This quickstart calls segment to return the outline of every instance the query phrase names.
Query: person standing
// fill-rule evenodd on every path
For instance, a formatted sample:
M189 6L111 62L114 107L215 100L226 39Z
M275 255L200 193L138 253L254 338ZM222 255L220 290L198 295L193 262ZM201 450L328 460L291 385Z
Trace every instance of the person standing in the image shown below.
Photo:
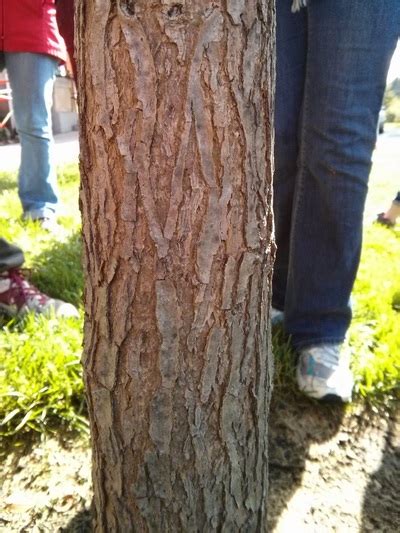
M309 0L307 8L299 9L307 3L303 0L277 0L277 83L276 94L274 199L277 251L273 284L273 320L280 318L298 354L297 381L300 389L313 398L351 401L353 379L343 344L351 319L350 296L358 268L361 250L363 214L373 151L376 140L376 126L385 88L387 72L400 32L400 1L394 0Z
M13 2L5 0L0 0L0 25L2 32L0 43L0 69L6 67L12 91L14 115L21 146L21 159L18 177L18 190L23 210L23 218L36 220L46 229L50 230L54 227L58 201L56 173L52 147L53 143L51 115L53 88L57 66L66 61L66 46L57 28L55 0L20 0Z
M57 21L59 30L65 42L67 49L72 69L73 76L76 84L77 80L77 66L75 57L74 42L74 0L57 0Z

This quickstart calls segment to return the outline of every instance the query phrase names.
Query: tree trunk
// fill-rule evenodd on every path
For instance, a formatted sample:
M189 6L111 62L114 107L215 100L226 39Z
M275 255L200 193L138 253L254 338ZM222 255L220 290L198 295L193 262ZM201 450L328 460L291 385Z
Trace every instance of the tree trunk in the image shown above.
M274 257L271 208L272 120L274 69L274 0L79 0L77 12L81 142L81 201L86 272L86 313L84 369L92 431L96 531L130 532L265 531L267 484L267 422L271 384L271 351L269 320L271 271Z

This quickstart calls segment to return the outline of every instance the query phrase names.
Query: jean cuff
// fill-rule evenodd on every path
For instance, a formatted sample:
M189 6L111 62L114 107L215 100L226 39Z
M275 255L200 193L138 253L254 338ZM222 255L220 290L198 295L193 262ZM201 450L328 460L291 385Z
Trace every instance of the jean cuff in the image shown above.
M42 208L30 210L23 213L23 219L26 220L36 220L46 218L51 219L55 218L56 215L55 210L47 207Z
M338 344L343 344L346 339L343 337L326 337L295 341L292 336L292 345L296 351L297 350L313 346L317 346L322 345L329 344L333 345Z

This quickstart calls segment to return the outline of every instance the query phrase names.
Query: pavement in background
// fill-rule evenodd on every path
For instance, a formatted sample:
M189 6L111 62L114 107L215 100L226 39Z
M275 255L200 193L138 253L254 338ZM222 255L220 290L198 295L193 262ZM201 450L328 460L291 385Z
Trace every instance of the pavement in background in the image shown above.
M370 191L368 195L364 222L369 225L375 219L378 212L386 210L400 188L399 168L400 158L400 129L393 128L378 136L376 148L373 154L373 164L369 186ZM68 163L79 162L79 152L78 131L64 134L55 135L55 154L57 166ZM18 169L20 157L20 144L0 145L0 171L13 171Z
M388 125L386 132L378 136L376 148L372 156L373 164L369 181L369 191L367 198L364 220L366 226L376 219L377 214L388 209L392 201L400 189L400 128L395 127Z
M78 162L79 158L79 151L78 132L68 132L70 133L59 134L55 136L55 157L57 166L69 163ZM13 171L18 169L20 160L20 143L14 143L12 144L0 145L0 171Z

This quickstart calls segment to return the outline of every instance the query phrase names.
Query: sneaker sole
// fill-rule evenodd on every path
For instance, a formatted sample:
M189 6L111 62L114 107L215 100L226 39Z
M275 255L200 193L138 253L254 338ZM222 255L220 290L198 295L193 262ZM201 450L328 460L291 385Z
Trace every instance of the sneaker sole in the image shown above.
M351 398L347 399L345 399L340 396L333 394L327 394L318 400L324 403L333 404L339 404L347 403L351 402Z
M300 392L301 392L306 396L311 399L316 400L319 402L329 404L337 404L341 403L342 404L352 402L351 397L347 398L343 398L342 396L332 393L325 394L324 396L319 396L312 391L306 390L308 389L303 389L299 388Z

